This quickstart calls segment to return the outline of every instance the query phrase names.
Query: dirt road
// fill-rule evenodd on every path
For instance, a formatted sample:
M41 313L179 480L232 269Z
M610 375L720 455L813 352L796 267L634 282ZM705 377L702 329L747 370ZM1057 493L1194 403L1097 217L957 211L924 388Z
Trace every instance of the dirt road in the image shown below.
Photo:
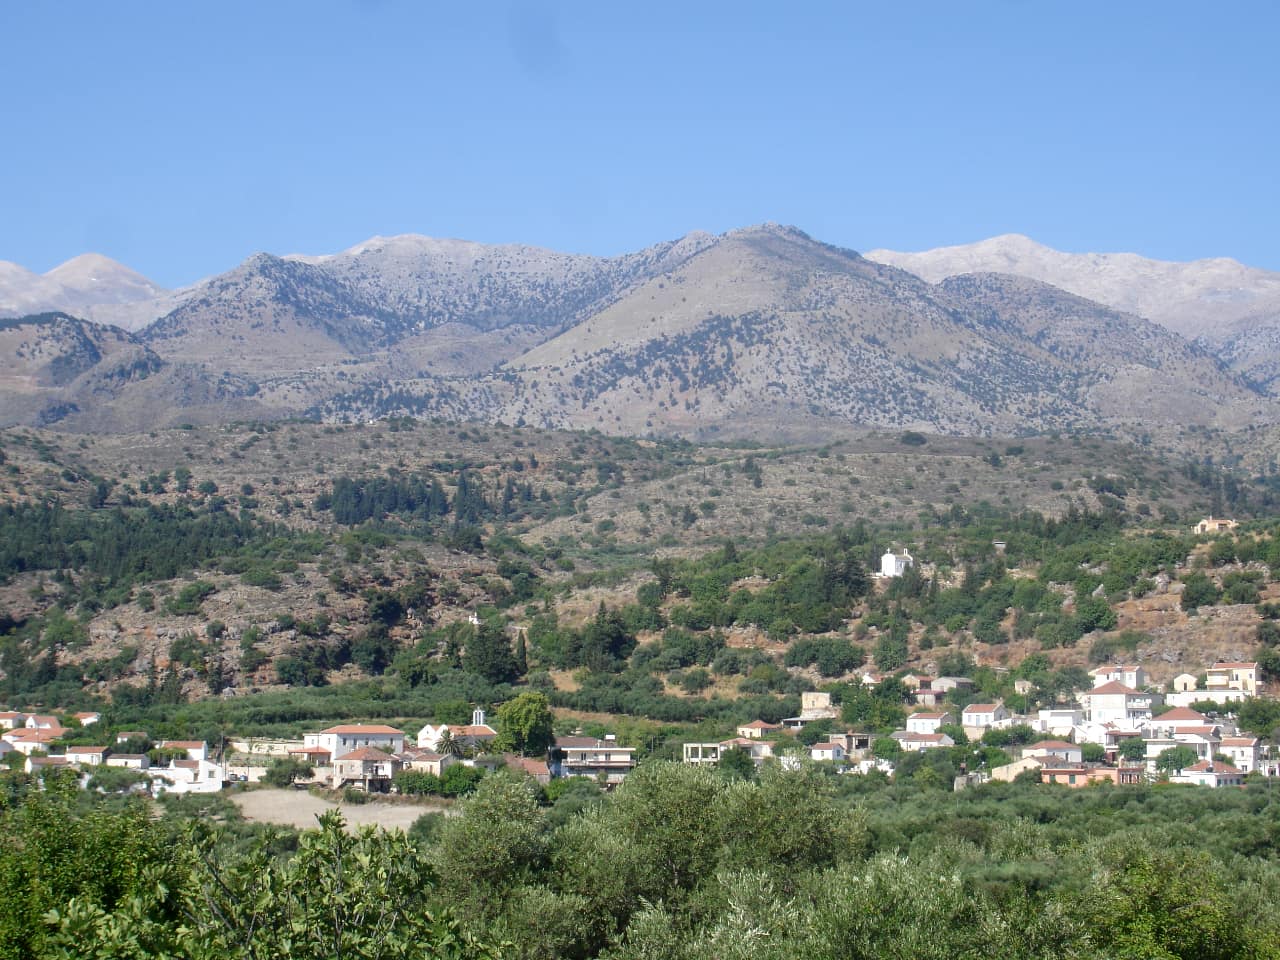
M368 823L390 829L395 828L407 830L419 816L429 812L448 812L445 807L438 805L371 802L353 805L335 803L321 799L303 790L283 789L261 789L237 793L233 798L247 821L269 823L302 829L315 827L319 815L331 809L339 809L351 830Z

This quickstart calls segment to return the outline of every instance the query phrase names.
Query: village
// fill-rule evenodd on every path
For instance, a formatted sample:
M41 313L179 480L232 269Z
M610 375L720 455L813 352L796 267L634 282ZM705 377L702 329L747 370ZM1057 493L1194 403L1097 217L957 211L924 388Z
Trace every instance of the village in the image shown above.
M1032 780L1075 788L1101 782L1127 786L1166 778L1168 783L1218 787L1242 786L1249 774L1277 776L1277 759L1258 737L1241 733L1233 719L1232 708L1264 692L1257 663L1219 662L1206 669L1203 688L1190 673L1176 677L1167 691L1153 688L1142 666L1117 664L1092 670L1093 688L1077 691L1074 699L1023 716L1009 711L1002 702L953 705L973 688L967 677L931 677L910 673L895 678L907 689L914 708L901 728L884 737L868 731L832 729L841 713L830 692L810 691L801 696L801 714L775 723L757 720L739 725L730 739L679 744L683 763L718 765L736 750L757 766L772 761L791 768L809 760L842 774L895 773L895 758L912 753L979 743L1002 747L1014 760L994 767L963 764L953 786L958 790L992 781ZM588 778L607 790L622 782L638 763L637 748L619 743L615 736L556 735L543 756L524 756L490 749L499 733L478 707L468 724L426 724L414 735L382 723L342 723L304 735L302 740L230 737L218 744L192 740L151 740L145 731L119 730L94 745L62 744L63 739L79 739L102 723L98 712L77 713L66 719L79 729L65 727L56 715L0 711L0 760L34 774L56 769L75 769L87 787L99 767L134 770L134 786L157 795L218 792L228 786L260 782L275 763L295 760L299 783L372 794L396 793L397 775L410 770L443 779L454 764L489 771L508 769L544 785L557 778ZM821 723L822 739L805 745L802 731ZM860 683L871 688L889 678L866 670Z

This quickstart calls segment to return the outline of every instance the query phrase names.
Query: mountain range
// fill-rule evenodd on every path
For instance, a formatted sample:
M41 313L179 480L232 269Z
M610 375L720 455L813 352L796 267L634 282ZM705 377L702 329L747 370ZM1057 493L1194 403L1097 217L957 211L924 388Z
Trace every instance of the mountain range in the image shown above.
M1275 342L1280 328L1280 276L1222 260L1170 265L1126 255L1065 255L1016 236L919 254L874 251L866 256L814 240L797 228L767 224L714 235L698 232L630 254L608 258L413 236L374 238L333 256L255 255L233 270L177 291L164 290L107 258L82 256L42 276L0 263L0 339L0 423L56 424L72 430L122 430L171 423L302 416L338 420L403 414L686 437L814 434L850 425L975 434L1108 429L1141 436L1170 425L1236 428L1279 420Z

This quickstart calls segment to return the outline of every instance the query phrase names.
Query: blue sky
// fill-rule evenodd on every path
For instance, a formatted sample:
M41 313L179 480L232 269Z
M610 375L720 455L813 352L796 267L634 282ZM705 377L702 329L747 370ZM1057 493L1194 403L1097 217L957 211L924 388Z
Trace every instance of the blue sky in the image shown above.
M88 249L114 257L168 286L228 269L255 251L323 253L348 247L372 235L411 232L613 255L701 228L717 232L768 219L797 225L821 240L858 249L921 249L1016 231L1065 250L1129 250L1171 260L1223 255L1280 271L1280 56L1280 4L1002 0L980 3L576 3L224 2L215 3L0 3L0 257L42 271Z

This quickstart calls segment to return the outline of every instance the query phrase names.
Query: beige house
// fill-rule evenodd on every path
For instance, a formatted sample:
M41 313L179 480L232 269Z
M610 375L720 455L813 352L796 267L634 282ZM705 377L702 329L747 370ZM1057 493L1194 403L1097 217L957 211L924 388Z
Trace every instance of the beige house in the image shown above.
M446 769L453 764L460 762L458 758L450 754L443 754L419 748L411 748L394 756L403 769L432 774L437 777L442 777Z
M1261 691L1262 685L1259 679L1259 670L1257 662L1220 662L1211 665L1206 672L1206 690L1210 692L1223 691L1238 691L1247 696L1257 696Z
M84 766L95 766L103 764L110 754L110 748L102 746L68 746L65 751L65 756L68 762Z
M367 746L348 752L334 761L333 785L337 788L352 786L370 792L384 792L390 787L392 779L400 767L392 755L377 747Z
M770 734L781 732L785 727L781 724L773 724L759 719L745 724L739 725L736 729L737 736L741 738L754 739L760 739Z
M1044 764L1040 757L1023 757L1022 759L1006 764L992 768L991 773L992 779L1003 782L1011 782L1020 774L1028 770L1034 770L1039 771Z
M1232 519L1216 518L1211 516L1201 520L1194 528L1194 532L1198 535L1227 533L1233 531L1238 527L1238 523Z
M1171 683L1172 689L1176 692L1182 693L1195 691L1198 686L1198 680L1196 676L1186 673L1175 676Z

